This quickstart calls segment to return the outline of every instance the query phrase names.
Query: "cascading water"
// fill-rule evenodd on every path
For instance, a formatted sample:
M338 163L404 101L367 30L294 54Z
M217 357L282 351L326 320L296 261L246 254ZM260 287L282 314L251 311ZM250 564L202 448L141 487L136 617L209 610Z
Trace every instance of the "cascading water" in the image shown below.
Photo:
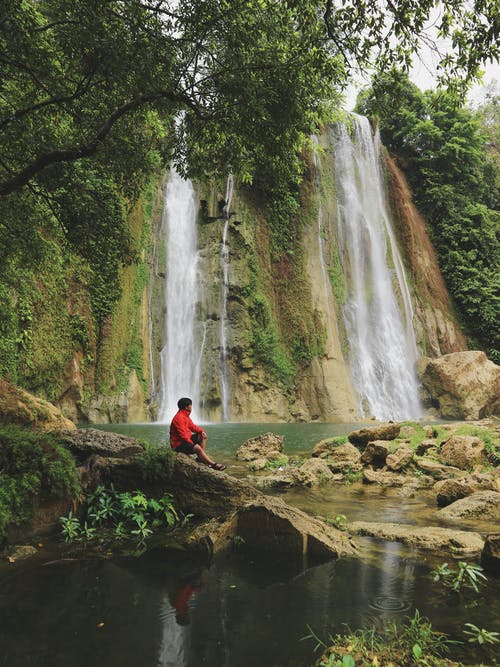
M177 400L184 395L193 399L193 410L198 413L201 350L196 337L196 311L200 292L197 268L198 260L198 251L196 227L197 211L197 202L191 181L183 180L172 167L166 191L164 213L167 231L166 282L166 342L160 353L160 400L158 418L160 422L169 422L177 410Z
M227 299L229 283L229 249L227 241L230 213L230 207L233 191L233 175L229 174L227 180L225 202L223 210L225 218L222 239L220 259L222 274L221 310L220 329L220 351L219 356L220 384L222 408L222 421L229 421L229 417L230 377L228 359L227 336Z
M349 342L351 372L361 403L360 408L363 416L372 415L379 419L401 420L420 417L421 413L417 380L414 367L418 355L413 331L411 302L403 267L385 204L378 132L374 138L368 119L354 115L352 135L345 126L339 126L335 144L335 167L338 195L338 214L339 238L344 268L351 289L343 310L346 330Z

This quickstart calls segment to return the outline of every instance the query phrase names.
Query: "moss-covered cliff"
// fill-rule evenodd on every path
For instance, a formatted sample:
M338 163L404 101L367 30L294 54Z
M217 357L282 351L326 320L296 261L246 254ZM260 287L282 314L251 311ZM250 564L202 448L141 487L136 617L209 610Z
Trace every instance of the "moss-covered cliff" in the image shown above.
M88 420L98 422L148 420L147 401L149 393L149 356L147 295L152 238L151 226L161 204L161 192L158 188L159 178L153 178L136 204L131 207L125 219L125 231L129 240L129 264L119 269L120 296L103 322L99 323L97 308L109 298L114 286L104 281L96 298L95 266L75 252L61 235L47 230L43 231L44 243L40 256L28 264L13 256L3 267L0 276L0 376L55 403L75 422Z

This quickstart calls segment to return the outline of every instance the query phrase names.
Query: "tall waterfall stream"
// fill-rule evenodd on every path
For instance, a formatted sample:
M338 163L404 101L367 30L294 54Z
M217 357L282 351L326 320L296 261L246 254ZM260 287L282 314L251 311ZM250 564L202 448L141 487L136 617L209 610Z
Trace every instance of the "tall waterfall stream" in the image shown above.
M164 213L164 221L167 227L166 279L166 340L160 354L161 375L160 380L160 398L158 418L161 422L169 421L177 409L177 400L182 396L192 397L194 407L196 411L199 394L201 350L196 334L197 329L196 312L200 287L197 266L198 262L197 219L198 207L193 185L190 181L182 179L172 168L166 191Z
M338 126L335 141L335 169L337 185L339 238L344 269L350 290L343 312L349 342L351 371L361 403L361 415L384 419L400 420L420 417L421 411L415 367L417 350L412 323L413 313L403 265L395 240L385 202L383 177L381 171L380 140L377 132L374 137L367 118L354 115L352 135L345 125Z

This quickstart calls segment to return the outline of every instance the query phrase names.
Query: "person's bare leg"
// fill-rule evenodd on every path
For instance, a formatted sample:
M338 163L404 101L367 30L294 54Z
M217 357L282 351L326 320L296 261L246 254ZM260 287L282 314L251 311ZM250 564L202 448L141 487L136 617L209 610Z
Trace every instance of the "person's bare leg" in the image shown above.
M215 463L205 452L203 447L201 445L197 444L193 448L197 455L199 459L203 462L208 465L214 465Z
M201 442L199 443L203 450L206 451L206 445L207 437L208 436L204 435L202 436L201 437Z

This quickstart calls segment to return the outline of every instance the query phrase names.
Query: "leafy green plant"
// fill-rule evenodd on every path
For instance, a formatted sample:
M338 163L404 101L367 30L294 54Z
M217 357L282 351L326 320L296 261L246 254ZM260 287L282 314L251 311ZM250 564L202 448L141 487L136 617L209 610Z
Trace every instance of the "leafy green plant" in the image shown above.
M444 563L435 568L431 573L433 580L454 591L458 592L463 588L471 588L478 593L480 586L487 582L487 577L484 575L482 567L476 564L463 561L458 561L458 570L451 569L448 565L448 563Z
M366 667L380 664L409 665L431 665L438 667L441 659L456 642L449 639L441 633L434 631L428 619L423 617L417 609L414 616L406 618L401 626L394 621L389 622L379 632L373 628L346 632L346 634L331 635L326 642L318 636L311 627L307 626L309 633L303 640L311 640L315 642L314 651L325 649L320 662L321 667L344 667L356 665Z
M100 484L94 491L87 496L85 517L82 528L78 519L72 516L60 518L63 525L62 533L68 543L81 537L88 540L99 538L103 539L122 540L126 538L134 538L144 543L160 527L173 528L180 523L179 516L174 506L172 497L167 494L160 498L149 498L140 489L133 492L117 492L113 486L107 488Z
M60 521L62 525L61 532L66 542L71 542L81 533L80 527L80 523L77 517L73 516L72 510L70 511L67 517L60 517Z
M500 644L500 632L489 631L483 628L481 628L471 623L466 623L465 626L464 634L468 636L468 643L476 643L482 646L485 645L495 645Z
M361 480L363 476L362 470L355 470L351 467L347 467L343 472L344 478L344 483L346 486Z
M288 457L285 455L272 459L266 460L265 468L269 470L275 470L283 467L287 465L288 461Z

